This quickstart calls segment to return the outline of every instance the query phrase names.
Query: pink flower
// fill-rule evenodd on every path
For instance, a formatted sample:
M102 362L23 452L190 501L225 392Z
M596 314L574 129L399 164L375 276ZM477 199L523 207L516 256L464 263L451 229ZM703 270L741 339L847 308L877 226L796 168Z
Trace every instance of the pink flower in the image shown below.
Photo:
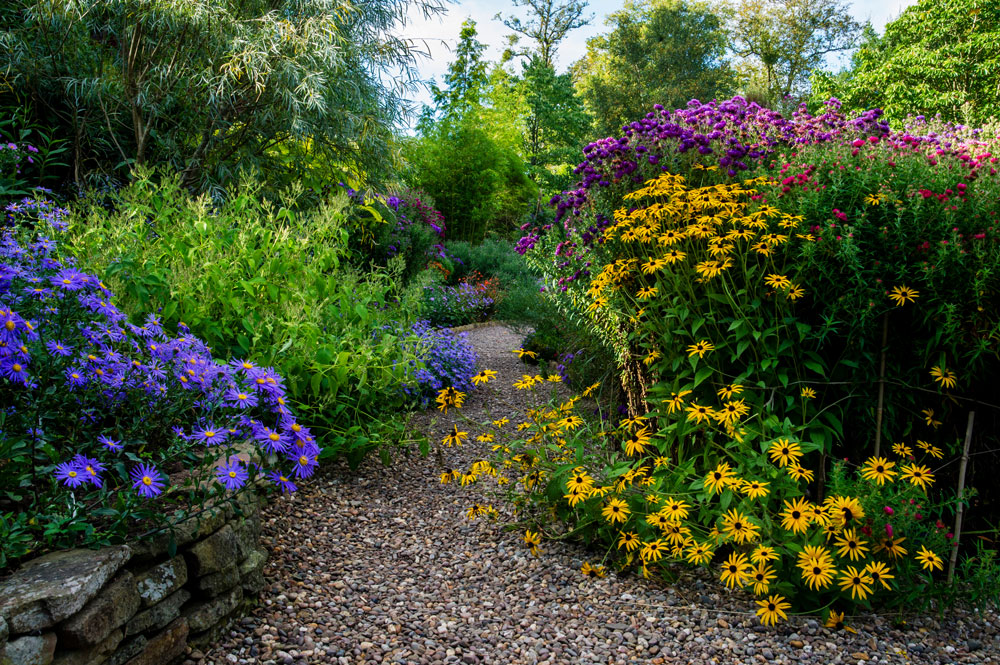
M884 511L887 515L891 515L890 516L894 514L894 509L889 506L884 506Z
M856 148L860 148L861 147L865 144L864 140L860 138L859 138L852 141L851 145Z
M888 538L893 538L894 530L893 532L893 528L890 523L889 525L888 522L885 526L885 530Z

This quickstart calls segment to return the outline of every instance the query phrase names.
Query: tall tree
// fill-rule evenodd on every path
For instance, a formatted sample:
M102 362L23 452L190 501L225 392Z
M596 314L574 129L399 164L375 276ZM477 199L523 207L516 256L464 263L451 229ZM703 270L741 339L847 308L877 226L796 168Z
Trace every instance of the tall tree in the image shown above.
M901 123L908 114L932 116L939 113L947 120L977 125L990 118L1000 118L1000 2L986 0L921 0L888 24L882 38L871 30L852 59L852 67L838 76L818 71L812 80L814 101L836 96L852 111L881 107L892 122Z
M614 134L622 125L645 115L656 103L671 108L681 107L693 98L708 99L729 92L733 82L732 71L726 58L727 35L720 18L706 2L679 0L628 0L622 9L608 16L606 23L611 32L587 40L587 54L572 67L578 91L595 119L595 130L602 135Z
M455 58L449 65L442 89L432 84L431 92L440 117L461 118L479 110L487 81L487 64L482 57L486 47L479 41L475 21L467 18L462 25L458 44L455 50Z
M530 56L532 49L518 49L517 45L521 37L529 38L534 44L533 52L547 65L553 68L556 49L570 31L588 25L593 19L593 15L583 16L588 4L587 0L511 0L514 7L527 7L529 16L523 20L516 16L497 16L513 33L509 38L508 56Z
M752 78L750 72L757 72L763 89L762 94L767 102L774 103L794 93L802 93L807 89L810 72L821 67L829 54L846 51L855 48L863 27L851 17L847 0L722 0L721 7L726 16L733 54L743 59L745 78Z
M231 180L238 165L275 170L275 150L296 142L331 160L352 163L369 174L383 172L392 164L393 128L407 116L409 90L416 85L415 46L395 32L414 5L429 14L444 8L441 0L13 0L0 15L0 67L9 82L28 92L37 106L72 142L74 172L79 182L91 171L126 176L132 164L166 164L184 173L186 184L197 187L219 187Z

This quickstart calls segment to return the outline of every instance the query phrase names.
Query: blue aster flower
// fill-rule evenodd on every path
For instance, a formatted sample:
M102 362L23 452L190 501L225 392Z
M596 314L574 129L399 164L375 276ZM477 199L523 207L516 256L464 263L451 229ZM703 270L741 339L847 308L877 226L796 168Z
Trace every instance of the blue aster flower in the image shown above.
M216 467L216 475L219 482L225 486L227 490L235 491L242 487L248 479L249 475L245 467L237 461L231 461L230 463Z
M133 482L133 487L143 498L152 498L162 493L164 485L164 481L161 473L152 464L140 464L131 470L130 475Z
M56 479L62 482L68 487L75 488L87 482L87 479L75 461L61 463L56 467L55 474Z

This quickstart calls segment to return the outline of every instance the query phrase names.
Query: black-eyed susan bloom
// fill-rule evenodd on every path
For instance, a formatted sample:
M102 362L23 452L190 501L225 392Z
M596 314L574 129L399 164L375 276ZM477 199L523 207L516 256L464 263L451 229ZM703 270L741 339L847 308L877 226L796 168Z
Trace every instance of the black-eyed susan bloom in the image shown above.
M640 546L641 541L635 532L628 532L620 531L617 545L619 549L625 548L627 552L632 552Z
M710 561L713 556L712 546L705 542L701 543L693 541L689 543L686 555L686 559L691 563L697 565L701 565Z
M518 356L519 359L523 359L526 356L534 360L537 356L537 353L533 351L522 349L524 348L518 348L511 351Z
M815 390L809 387L803 387L800 392L800 397L808 399L815 399L817 394Z
M890 461L884 457L871 457L866 461L861 470L862 477L868 480L876 482L881 486L887 481L892 482L897 473L891 469L895 466L895 462Z
M747 558L746 553L738 553L734 552L729 557L721 566L721 578L724 584L729 588L744 587L749 580L752 567Z
M461 445L465 441L468 439L468 433L458 429L457 425L453 425L453 429L442 440L443 444L448 447Z
M497 371L487 369L479 372L471 377L473 384L477 386L487 383L497 376Z
M700 358L704 358L705 354L715 349L715 346L709 340L702 340L687 347L688 358L696 355Z
M711 407L697 404L696 402L691 402L691 403L686 410L688 420L692 420L696 423L700 423L714 419L715 415L715 411Z
M769 483L757 480L745 480L739 487L741 492L751 499L756 499L766 497L769 493L768 487Z
M843 558L848 558L852 561L862 558L868 550L867 546L867 542L862 539L853 528L848 528L839 534L835 541L835 545L838 549L838 554Z
M540 532L533 532L530 530L526 530L523 539L524 545L528 548L532 555L537 556L539 552L538 548L541 542Z
M768 453L773 462L777 463L780 467L784 467L789 464L797 464L803 453L799 444L780 437L769 445Z
M891 569L884 562L869 562L863 571L873 579L873 586L880 585L886 590L892 590L888 580L894 579L894 575L891 573Z
M758 534L759 527L751 522L748 516L734 509L730 509L722 518L722 531L727 537L731 538L739 544L754 540Z
M755 564L759 564L765 562L775 561L779 559L779 556L772 546L758 545L750 554L750 561Z
M892 452L899 456L908 458L913 456L913 450L909 446L904 443L900 442L901 443L892 443Z
M879 552L883 551L889 556L895 560L904 556L909 552L901 545L906 539L905 537L893 538L887 537L880 541L876 547L874 552Z
M936 429L937 428L942 425L942 422L935 419L935 410L931 408L921 410L921 412L927 425Z
M593 565L586 561L581 568L581 572L585 577L594 578L603 578L606 573L606 568L602 565Z
M693 391L687 390L677 392L673 392L671 396L668 400L663 401L668 404L668 413L673 413L676 411L680 411L683 409L684 401L684 397Z
M653 298L657 295L658 291L657 287L653 286L641 288L636 294L636 298L639 300L648 300Z
M933 366L929 372L933 379L944 388L956 388L958 376L950 370L939 366Z
M631 512L626 501L616 497L612 497L607 502L602 510L602 514L606 520L612 524L621 523L625 522Z
M750 581L753 585L753 594L760 595L766 594L769 590L771 581L776 577L776 573L773 568L769 566L766 562L761 562L752 568Z
M798 481L812 482L814 478L814 474L812 470L805 468L798 464L790 464L786 470L789 476Z
M704 486L712 494L720 493L735 480L735 475L728 463L721 463L705 477Z
M779 619L787 619L786 611L791 607L790 603L785 602L785 598L779 595L773 595L764 600L756 601L758 606L756 613L763 625L776 625Z
M824 625L824 626L833 630L842 630L856 634L857 630L845 624L845 620L844 613L831 610Z
M667 544L661 539L657 539L643 544L640 554L641 559L647 563L658 561L662 558L669 548Z
M671 520L680 521L686 519L689 513L690 505L683 501L672 498L668 498L665 503L661 511L667 515Z
M834 517L839 525L842 526L850 523L854 520L859 520L865 517L864 511L859 501L855 497L834 496L826 498L825 505L830 507L831 513L831 517Z
M764 279L765 285L778 289L783 289L788 287L791 285L791 281L787 276L778 274L768 274Z
M797 534L806 532L810 522L810 502L801 497L793 500L784 502L784 509L781 514L782 520L782 527L786 530Z
M902 467L901 478L907 480L914 485L918 486L926 492L927 488L934 482L934 476L926 465L910 464Z
M898 306L902 306L909 302L915 302L919 295L919 293L914 289L904 285L894 286L887 294L890 300L891 300Z
M850 592L852 599L865 600L872 592L872 579L862 571L858 571L854 566L847 566L843 573L839 578L840 589L844 592Z
M928 549L924 546L921 546L915 558L916 561L920 563L923 568L932 572L936 569L939 570L943 570L943 561L936 553Z

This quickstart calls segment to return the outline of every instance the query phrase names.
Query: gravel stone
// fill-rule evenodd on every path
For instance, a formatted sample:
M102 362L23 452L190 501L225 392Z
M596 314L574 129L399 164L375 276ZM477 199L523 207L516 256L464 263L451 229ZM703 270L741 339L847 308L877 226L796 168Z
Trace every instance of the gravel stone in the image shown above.
M813 665L850 662L850 654L866 653L870 662L927 665L945 663L1000 663L1000 617L995 608L957 608L938 621L927 616L908 617L905 631L894 623L895 615L848 617L857 634L830 632L812 617L796 617L774 628L759 625L752 597L725 589L705 571L677 567L672 585L628 573L587 580L579 573L583 561L598 561L603 555L571 542L543 541L540 558L529 555L516 533L502 528L508 509L498 504L502 522L467 521L465 511L475 502L489 503L477 486L439 485L441 471L461 467L490 454L488 445L473 440L482 431L469 422L523 418L527 396L510 385L522 375L538 373L509 351L521 346L524 334L497 324L466 332L479 354L479 368L497 370L498 378L470 393L459 415L430 409L411 418L410 429L426 433L434 448L454 422L470 433L468 443L420 458L415 447L395 450L390 468L374 457L352 472L345 464L333 463L295 493L275 498L262 512L262 546L269 552L260 604L213 645L203 646L193 664L260 663L267 665L330 663L335 665L474 663L486 665L574 665L807 663ZM973 652L971 640L979 641L982 648Z

